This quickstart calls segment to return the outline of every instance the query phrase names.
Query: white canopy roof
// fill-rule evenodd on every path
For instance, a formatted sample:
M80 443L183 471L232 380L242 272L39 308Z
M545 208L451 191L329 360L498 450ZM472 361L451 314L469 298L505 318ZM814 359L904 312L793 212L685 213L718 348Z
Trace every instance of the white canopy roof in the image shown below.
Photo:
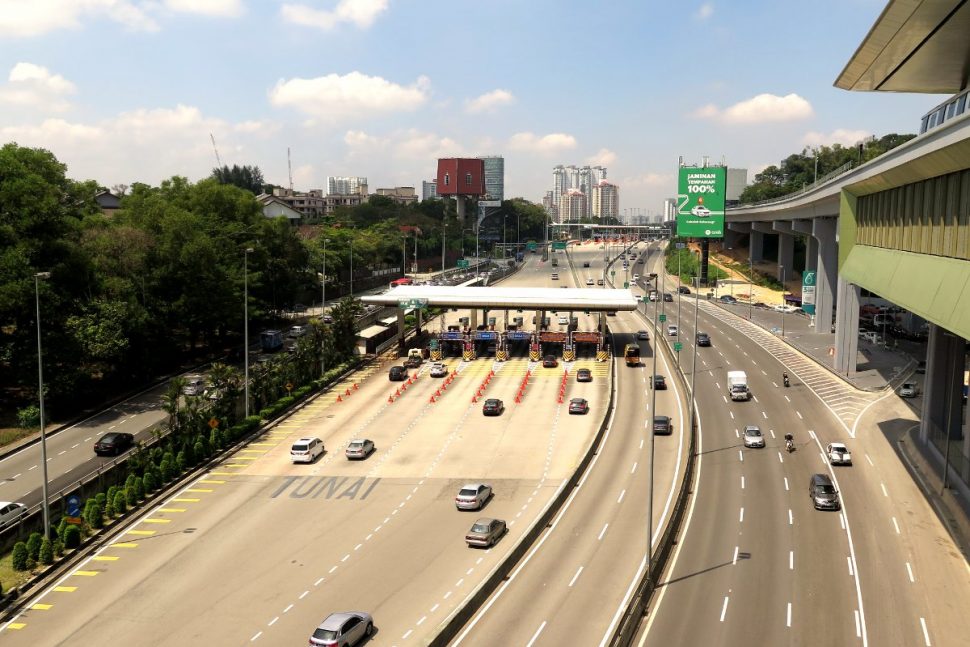
M634 311L637 306L637 299L629 289L575 288L562 288L451 286L397 286L380 295L365 296L360 299L365 303L399 307L402 302L415 299L425 301L428 306L437 307L531 310L612 311Z

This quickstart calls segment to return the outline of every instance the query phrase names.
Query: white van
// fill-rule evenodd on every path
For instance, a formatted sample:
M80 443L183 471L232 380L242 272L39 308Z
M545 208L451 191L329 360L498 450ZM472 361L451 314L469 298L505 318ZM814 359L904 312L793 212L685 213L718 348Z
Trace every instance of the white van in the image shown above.
M185 384L182 390L183 395L190 396L195 396L202 395L205 389L205 381L200 375L190 375L185 378Z

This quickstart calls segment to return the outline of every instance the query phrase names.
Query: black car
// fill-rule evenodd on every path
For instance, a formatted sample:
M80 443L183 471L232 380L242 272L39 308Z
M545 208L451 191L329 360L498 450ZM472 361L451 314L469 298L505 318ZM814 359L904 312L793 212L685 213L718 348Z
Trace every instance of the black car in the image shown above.
M117 456L133 446L134 442L134 437L131 433L117 432L109 432L103 436L95 443L94 448L95 453L100 456L111 455Z
M590 267L590 263L587 261L588 262L584 262L583 265L584 268L588 268Z
M408 371L406 367L402 366L392 366L389 371L389 381L405 381L408 377Z
M483 405L483 416L498 416L502 414L504 410L504 405L503 400L491 398L490 399L486 399Z
M722 295L719 299L722 303L731 304L736 304L738 300L734 297L729 295Z
M653 431L654 435L672 435L672 422L670 417L665 415L656 415L653 419Z
M592 382L593 379L592 374L590 369L586 368L579 368L576 373L576 382Z
M702 346L707 347L711 346L711 342L710 338L708 334L703 332L698 332L696 336L696 342L698 346Z
M673 300L673 295L670 293L664 293L663 296L663 301L668 302L672 302Z
M660 390L666 390L667 387L664 375L653 375L653 388Z
M679 286L678 289L678 293L683 294L691 294L691 293L690 289L686 286Z

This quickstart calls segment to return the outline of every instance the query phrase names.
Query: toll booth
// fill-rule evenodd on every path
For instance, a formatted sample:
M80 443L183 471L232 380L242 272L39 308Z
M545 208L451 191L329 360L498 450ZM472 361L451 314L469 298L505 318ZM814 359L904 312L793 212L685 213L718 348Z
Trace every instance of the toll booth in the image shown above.
M493 358L497 355L500 333L493 330L476 330L471 336L471 340L473 344L474 357L470 358L481 357Z
M454 329L439 332L437 337L439 344L439 351L440 355L438 359L445 357L462 357L465 349L465 334L455 326Z
M597 353L603 345L603 340L602 336L599 332L575 331L571 335L571 341L576 357L580 359L594 359Z
M532 332L524 330L510 330L505 332L505 343L504 348L509 357L523 357L528 356L530 345L534 335Z
M562 357L568 340L568 333L555 331L541 331L538 335L540 357L547 355L554 355L558 357Z

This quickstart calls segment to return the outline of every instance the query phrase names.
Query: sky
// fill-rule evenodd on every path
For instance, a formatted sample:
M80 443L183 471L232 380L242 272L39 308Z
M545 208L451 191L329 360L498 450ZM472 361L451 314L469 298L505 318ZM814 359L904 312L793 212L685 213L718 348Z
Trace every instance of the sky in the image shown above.
M723 163L757 172L808 146L855 143L865 136L916 132L921 116L944 98L939 96L849 92L833 87L835 80L885 6L887 0L488 0L0 0L0 142L50 149L76 180L94 179L104 187L141 182L155 185L174 175L201 180L217 165L213 139L223 164L258 165L268 182L288 186L288 148L296 190L325 189L327 176L364 176L372 192L380 187L415 186L434 177L438 157L501 155L505 157L506 195L539 202L552 185L552 169L556 164L606 165L608 179L619 187L621 214L660 214L663 200L676 194L677 161Z

